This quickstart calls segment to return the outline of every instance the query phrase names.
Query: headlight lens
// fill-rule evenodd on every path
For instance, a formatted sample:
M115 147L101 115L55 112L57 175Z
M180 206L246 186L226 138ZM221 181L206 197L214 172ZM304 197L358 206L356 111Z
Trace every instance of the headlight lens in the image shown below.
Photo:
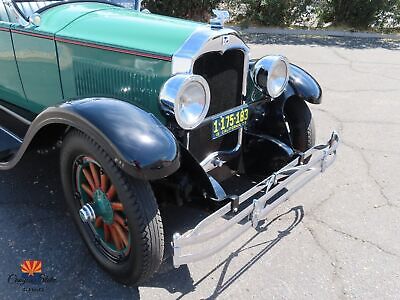
M163 87L160 94L160 99L163 109L174 113L177 122L183 129L190 130L196 128L205 118L208 112L210 104L210 90L207 82L203 77L198 75L178 74L168 80Z
M178 106L176 111L178 118L178 123L184 128L192 128L197 126L202 120L203 113L206 112L205 109L207 105L206 96L206 92L203 86L197 81L190 81L185 87L182 91L180 97L177 101Z
M288 83L289 77L289 65L288 61L285 57L281 56L267 56L260 59L255 65L252 73L252 77L254 82L256 86L259 90L273 98L277 98L282 94L286 87Z

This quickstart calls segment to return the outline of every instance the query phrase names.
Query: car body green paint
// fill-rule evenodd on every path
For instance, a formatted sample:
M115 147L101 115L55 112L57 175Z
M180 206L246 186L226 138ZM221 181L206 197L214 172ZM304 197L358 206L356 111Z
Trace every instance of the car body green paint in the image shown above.
M126 101L152 113L163 122L164 117L160 110L158 99L159 92L163 84L171 75L171 57L195 30L206 25L190 21L139 12L106 4L83 2L81 3L67 3L44 11L41 15L41 23L39 27L29 26L25 28L17 24L5 24L4 28L11 27L11 35L7 31L2 32L2 39L8 39L7 46L12 48L11 37L14 44L15 56L26 97L21 92L21 87L3 84L11 89L5 92L4 87L0 90L0 99L20 106L34 113L39 113L46 108L69 100L90 97L109 97ZM0 65L5 65L8 59L0 57ZM15 85L22 85L18 78L14 77ZM10 93L19 95L19 97L10 97ZM19 73L15 64L14 75Z
M17 67L16 62L14 57L13 46L9 29L10 24L0 22L0 99L7 100L12 103L19 106L24 106L26 103L25 95L22 86L19 76Z
M38 113L47 107L55 104L59 102L63 99L59 75L55 44L53 40L13 32L12 35L14 45L16 61L17 61L20 75L28 102L27 104L29 109L36 113Z

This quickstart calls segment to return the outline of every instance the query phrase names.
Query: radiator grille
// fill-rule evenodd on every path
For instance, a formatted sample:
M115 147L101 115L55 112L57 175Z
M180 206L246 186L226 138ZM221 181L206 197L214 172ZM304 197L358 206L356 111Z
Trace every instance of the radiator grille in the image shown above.
M195 62L193 72L204 77L207 81L210 87L211 95L211 102L208 117L228 110L241 104L243 79L244 52L237 50L231 50L222 54L218 52L214 52L208 53L202 56ZM237 131L231 133L216 140L211 140L211 124L194 130L190 134L190 151L200 162L209 154L216 151L232 150L236 146L238 135Z

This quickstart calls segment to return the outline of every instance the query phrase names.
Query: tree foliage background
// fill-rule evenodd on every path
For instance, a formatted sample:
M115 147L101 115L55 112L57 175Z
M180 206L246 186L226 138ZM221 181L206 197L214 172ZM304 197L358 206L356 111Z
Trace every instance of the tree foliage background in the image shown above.
M142 3L144 7L155 13L172 16L202 21L207 20L212 13L212 9L217 7L221 2L221 0L144 0Z
M400 0L143 0L144 6L154 13L205 21L209 19L212 9L221 6L228 9L234 13L235 21L246 24L255 24L271 26L282 26L303 25L311 20L315 20L316 25L330 24L334 26L345 26L357 29L363 29L372 28L386 30L395 29L400 30Z
M320 8L320 16L322 21L334 23L336 25L345 25L357 28L366 28L374 25L380 27L390 27L390 25L400 25L400 0L327 0L325 1L321 1Z

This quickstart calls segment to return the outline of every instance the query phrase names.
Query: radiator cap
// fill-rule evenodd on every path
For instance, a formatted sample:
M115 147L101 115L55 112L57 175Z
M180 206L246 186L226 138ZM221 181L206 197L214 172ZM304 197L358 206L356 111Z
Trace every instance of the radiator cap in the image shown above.
M216 17L210 20L210 24L212 29L221 29L224 27L224 23L228 21L229 21L230 17L229 12L224 10L213 9L213 13L214 13Z

